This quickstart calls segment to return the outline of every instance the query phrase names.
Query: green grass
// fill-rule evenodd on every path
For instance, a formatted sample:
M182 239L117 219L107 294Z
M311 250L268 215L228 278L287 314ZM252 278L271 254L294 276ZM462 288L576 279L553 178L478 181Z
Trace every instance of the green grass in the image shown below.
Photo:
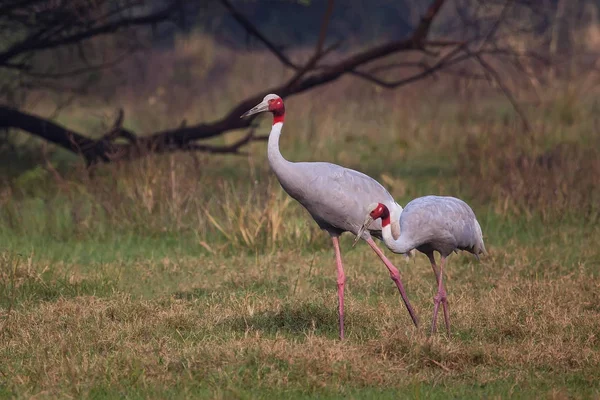
M352 249L352 235L341 237L346 274L346 341L339 342L335 266L329 238L309 218L307 213L281 191L267 165L264 143L253 143L249 157L218 157L179 155L147 158L132 163L100 167L92 179L77 164L56 162L59 178L43 168L11 170L9 182L0 188L0 397L155 398L433 398L599 398L600 392L599 230L593 207L565 213L565 202L544 202L534 189L536 181L547 190L547 176L540 170L537 180L517 181L504 192L495 192L484 174L506 160L508 152L490 152L472 164L491 167L472 171L459 160L474 155L466 147L465 126L480 130L475 142L493 149L506 125L503 105L494 115L489 101L472 110L471 120L458 120L454 106L443 110L434 121L429 110L386 113L387 106L401 111L405 100L398 94L357 107L356 101L322 110L292 98L282 144L283 153L292 160L327 160L360 169L381 181L402 204L417 196L433 193L460 196L473 206L483 229L489 255L478 262L468 254L450 256L446 274L453 333L428 336L435 282L426 258L421 254L410 262L386 252L399 269L409 296L422 322L415 330L383 265L363 242ZM587 145L591 139L585 121L559 122L532 146L516 143L514 150L533 157L565 139ZM581 185L571 186L578 205L593 202ZM511 179L517 179L520 166L514 163Z

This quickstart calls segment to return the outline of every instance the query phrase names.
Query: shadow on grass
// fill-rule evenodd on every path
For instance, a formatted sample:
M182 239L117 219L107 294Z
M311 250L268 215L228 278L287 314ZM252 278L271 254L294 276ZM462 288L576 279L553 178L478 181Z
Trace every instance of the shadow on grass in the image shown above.
M265 311L249 316L241 316L230 319L224 323L231 329L244 332L254 330L269 334L286 333L296 335L300 333L313 333L319 335L324 335L333 337L338 335L338 317L335 308L327 309L322 304L304 303L302 304L286 304L280 310L274 311Z
M197 287L190 290L173 292L173 296L177 299L191 301L202 298L206 298L218 296L219 297L228 296L233 294L239 297L243 297L249 294L264 296L275 296L280 298L284 298L290 292L290 288L287 282L287 278L283 277L272 281L266 280L258 280L246 282L228 281L224 282L220 287L213 288Z
M192 301L203 298L210 297L213 293L217 292L214 290L202 288L195 288L189 291L178 291L172 294L174 298L180 300Z
M17 285L13 283L0 282L0 307L6 308L29 302L33 303L46 302L52 302L62 298L72 298L80 296L94 296L103 297L111 295L114 291L116 286L114 282L106 279L96 280L83 280L79 282L71 283L66 279L50 280L46 280L37 279L32 277Z

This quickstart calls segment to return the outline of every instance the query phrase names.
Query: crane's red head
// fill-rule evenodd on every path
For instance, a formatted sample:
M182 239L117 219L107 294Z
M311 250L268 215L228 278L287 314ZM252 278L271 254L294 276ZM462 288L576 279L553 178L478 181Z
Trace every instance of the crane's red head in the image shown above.
M365 221L356 234L356 238L353 245L354 246L362 236L364 231L368 229L369 225L374 221L380 218L382 219L382 227L387 227L390 223L390 214L388 208L384 204L380 203L373 203L368 206L369 213L366 216Z
M264 97L263 101L242 115L241 118L255 114L268 111L272 113L274 118L273 120L273 124L284 121L285 112L285 108L282 98L275 94L269 94Z
M384 204L380 203L375 203L368 207L371 210L369 214L372 219L377 221L378 217L382 219L382 226L384 227L390 224L390 214L388 208Z

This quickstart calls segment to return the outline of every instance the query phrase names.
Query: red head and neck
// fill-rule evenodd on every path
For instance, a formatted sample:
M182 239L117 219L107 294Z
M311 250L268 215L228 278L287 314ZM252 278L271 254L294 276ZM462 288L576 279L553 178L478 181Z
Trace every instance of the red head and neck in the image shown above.
M373 218L373 220L377 220L379 218L383 219L382 220L382 227L387 227L390 223L390 214L388 209L385 205L381 203L378 203L371 208L372 210L370 213L371 218Z
M285 112L285 108L282 98L275 94L269 94L264 97L263 101L242 115L241 118L255 114L263 112L271 112L273 115L273 126L277 123L284 123Z
M279 122L283 123L285 116L285 107L282 99L277 96L276 98L272 98L268 100L269 110L273 115L273 125Z

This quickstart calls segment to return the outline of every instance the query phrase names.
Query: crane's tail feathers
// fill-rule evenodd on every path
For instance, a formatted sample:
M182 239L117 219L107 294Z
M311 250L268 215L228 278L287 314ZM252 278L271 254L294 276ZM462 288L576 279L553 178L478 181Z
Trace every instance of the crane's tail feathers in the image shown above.
M486 256L488 255L488 253L486 249L482 238L479 245L479 254L482 254Z
M478 255L482 254L483 256L487 256L488 254L488 253L482 241L479 245L477 250L474 254L474 255L479 262L480 260L480 256Z
M412 257L414 259L415 256L414 251L415 250L410 250L409 252L405 253L404 254L404 255L406 262L409 262Z
M484 243L483 238L483 234L480 226L477 220L475 218L475 226L477 237L476 243L477 242L478 242L476 245L476 249L475 253L478 260L479 260L479 258L478 254L482 254L487 255L487 252Z

